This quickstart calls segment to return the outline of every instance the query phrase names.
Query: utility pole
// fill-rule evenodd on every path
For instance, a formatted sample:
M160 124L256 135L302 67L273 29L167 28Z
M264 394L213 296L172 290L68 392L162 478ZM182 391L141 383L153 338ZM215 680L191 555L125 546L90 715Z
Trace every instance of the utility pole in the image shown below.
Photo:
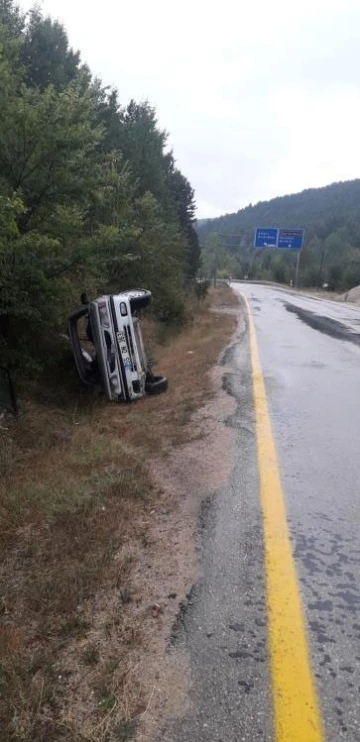
M217 280L218 262L218 251L217 247L216 247L214 263L214 284L213 282L214 288L215 288L217 284Z
M323 285L322 284L322 272L325 254L325 249L323 246L322 250L320 263L319 270L319 277L318 282L319 280L319 286Z

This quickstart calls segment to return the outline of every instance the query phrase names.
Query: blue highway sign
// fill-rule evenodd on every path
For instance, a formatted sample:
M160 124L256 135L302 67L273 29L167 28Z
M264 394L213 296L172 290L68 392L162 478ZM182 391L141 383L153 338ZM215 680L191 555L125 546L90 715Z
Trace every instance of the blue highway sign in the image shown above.
M277 247L278 239L278 234L279 230L275 228L256 228L255 235L254 248L273 248Z
M304 233L303 229L279 229L277 247L281 249L301 250L303 245Z

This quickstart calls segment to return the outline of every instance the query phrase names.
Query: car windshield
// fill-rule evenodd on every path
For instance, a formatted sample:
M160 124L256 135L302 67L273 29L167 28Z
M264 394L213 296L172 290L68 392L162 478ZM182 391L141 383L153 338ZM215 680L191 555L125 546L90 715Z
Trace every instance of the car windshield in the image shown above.
M82 353L84 357L88 360L92 360L95 356L95 347L93 342L93 338L92 329L88 317L83 317L78 321L77 326L77 332Z

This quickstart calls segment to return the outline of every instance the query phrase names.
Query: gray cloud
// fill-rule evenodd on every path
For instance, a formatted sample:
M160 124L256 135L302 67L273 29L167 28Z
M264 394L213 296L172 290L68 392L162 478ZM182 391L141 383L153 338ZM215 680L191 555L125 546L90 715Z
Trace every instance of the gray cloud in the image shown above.
M83 58L104 82L116 86L124 103L131 97L150 100L157 108L160 122L170 133L169 142L181 168L196 189L199 217L212 216L237 209L251 202L360 175L360 150L358 143L360 116L359 78L360 74L360 6L357 0L304 0L297 4L284 0L256 0L251 5L230 0L212 4L203 0L186 0L176 4L163 0L139 0L131 4L108 0L92 7L86 0L42 0L43 11L64 22L73 46L81 50ZM23 0L23 8L33 4Z

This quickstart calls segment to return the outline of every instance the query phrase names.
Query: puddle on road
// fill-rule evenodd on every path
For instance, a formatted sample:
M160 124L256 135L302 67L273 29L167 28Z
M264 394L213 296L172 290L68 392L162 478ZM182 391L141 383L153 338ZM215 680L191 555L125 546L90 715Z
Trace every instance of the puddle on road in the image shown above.
M283 304L288 312L296 314L299 319L313 329L317 330L333 338L351 342L357 345L360 345L360 334L353 331L340 322L331 318L321 315L319 315L309 310L304 309L284 301Z

